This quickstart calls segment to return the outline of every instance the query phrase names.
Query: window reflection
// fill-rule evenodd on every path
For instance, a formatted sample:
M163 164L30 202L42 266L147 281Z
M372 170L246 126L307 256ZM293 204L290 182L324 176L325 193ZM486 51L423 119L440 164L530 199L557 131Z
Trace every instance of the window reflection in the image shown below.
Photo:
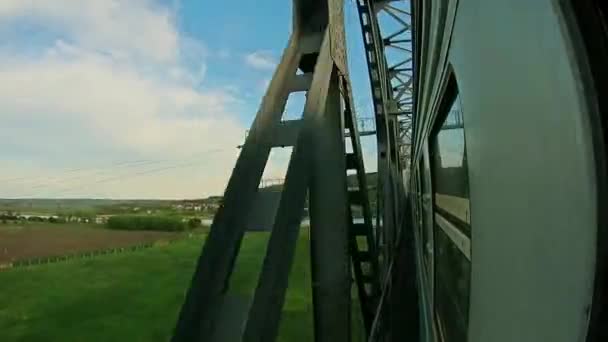
M434 162L435 192L464 198L469 198L466 154L464 132L463 119L459 97L456 97L445 121L437 134L434 155Z
M468 322L468 310L470 279L470 262L461 252L447 236L440 227L436 227L435 232L435 252L436 282L435 299L437 312L441 321L442 329L446 342L455 342L466 341Z
M420 178L421 182L421 189L422 193L421 200L421 217L422 241L424 249L424 261L428 269L430 269L429 265L432 263L431 256L428 252L431 250L430 243L432 243L430 235L432 227L426 227L427 220L424 216L430 209L429 205L430 193L429 186L425 177L425 171L424 158L421 158L419 164L419 169L421 174Z
M441 332L445 342L455 342L466 341L468 326L471 263L470 258L470 250L465 254L454 239L458 237L469 240L471 231L470 224L469 187L463 113L459 96L455 96L443 123L433 138L432 168L434 200L434 211L446 220L435 220L434 227L435 301L436 314Z
M444 216L454 220L454 224L460 228L465 235L470 236L470 230L468 226L470 222L468 173L463 118L459 96L457 96L452 103L447 116L435 138L433 154L433 168L435 209Z

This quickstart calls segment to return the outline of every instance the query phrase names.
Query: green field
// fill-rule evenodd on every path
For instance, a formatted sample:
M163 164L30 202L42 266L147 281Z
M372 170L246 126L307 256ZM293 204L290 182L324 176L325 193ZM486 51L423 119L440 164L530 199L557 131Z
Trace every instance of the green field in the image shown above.
M133 252L24 268L17 268L0 272L0 341L167 341L171 334L204 238L199 236L179 241L171 244ZM312 341L312 313L308 248L308 229L303 229L299 240L281 325L279 341ZM239 293L250 293L255 285L269 233L248 233L244 240L230 287ZM353 326L360 326L355 318Z

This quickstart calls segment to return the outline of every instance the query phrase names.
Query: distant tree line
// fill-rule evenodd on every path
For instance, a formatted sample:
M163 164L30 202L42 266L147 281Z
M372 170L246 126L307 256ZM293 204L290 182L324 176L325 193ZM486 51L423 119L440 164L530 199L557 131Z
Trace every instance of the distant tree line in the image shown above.
M174 216L146 215L117 215L109 218L106 225L109 229L124 230L139 230L162 231L183 231L195 224L195 222L192 223L188 222L188 225L178 217ZM197 224L200 225L200 219Z
M35 222L63 223L67 222L65 218L61 217L57 217L51 216L52 217L29 216L27 217L16 214L12 214L0 214L0 222L4 223L20 221Z

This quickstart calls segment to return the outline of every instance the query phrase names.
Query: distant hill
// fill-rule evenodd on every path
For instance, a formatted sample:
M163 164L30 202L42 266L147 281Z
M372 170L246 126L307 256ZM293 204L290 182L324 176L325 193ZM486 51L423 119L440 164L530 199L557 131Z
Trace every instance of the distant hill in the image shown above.
M206 198L194 199L172 200L136 199L101 199L87 198L65 199L28 198L24 199L0 199L0 212L9 211L21 212L48 213L57 213L69 211L87 211L99 213L112 213L119 212L125 208L131 208L138 207L142 209L146 209L167 208L175 204L191 203L204 204L217 204L221 202L223 198L222 196L211 196ZM371 202L375 202L377 178L377 173L367 173L368 192ZM267 191L281 191L283 186L281 184L261 188ZM356 175L348 175L347 182L349 186L353 186L357 184Z
M0 199L0 210L26 211L47 212L56 212L58 209L69 208L73 210L89 210L98 207L122 203L127 203L130 201L124 200L96 199L39 199Z
M73 199L41 199L37 198L27 199L0 199L0 211L32 212L39 213L56 213L64 211L94 211L99 213L120 211L120 208L129 208L138 207L144 209L164 208L169 207L173 204L178 204L186 202L193 203L216 203L221 201L222 196L213 196L204 199L184 200L165 200L143 199L129 199L125 200L111 199L89 199L85 198Z

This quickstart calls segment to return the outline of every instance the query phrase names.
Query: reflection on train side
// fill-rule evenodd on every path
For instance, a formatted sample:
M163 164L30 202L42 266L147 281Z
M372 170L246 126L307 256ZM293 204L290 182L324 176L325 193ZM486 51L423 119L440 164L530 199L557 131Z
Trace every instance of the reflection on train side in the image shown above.
M433 182L434 202L434 251L435 289L434 299L437 324L444 341L466 341L467 336L471 265L470 242L471 231L468 174L464 134L464 120L459 95L452 99L449 110L435 136L431 137L431 170Z

